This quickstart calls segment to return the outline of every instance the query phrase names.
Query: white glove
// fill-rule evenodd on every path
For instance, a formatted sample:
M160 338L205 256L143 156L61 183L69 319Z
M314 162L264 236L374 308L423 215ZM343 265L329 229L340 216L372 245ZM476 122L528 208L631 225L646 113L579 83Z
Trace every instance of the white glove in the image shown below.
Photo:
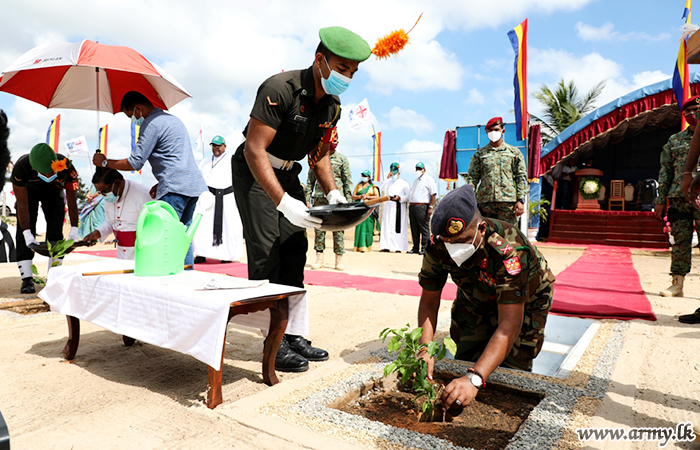
M302 202L293 198L287 193L285 192L277 208L292 224L302 228L320 228L322 222L322 218L311 216L306 205Z
M345 197L336 189L334 189L329 192L326 196L329 203L329 205L341 204L342 203L347 203L347 201Z
M39 245L31 231L32 230L26 229L28 230L23 230L23 235L27 246L31 244L38 245Z
M80 240L79 235L79 231L78 227L71 227L68 238L69 240L73 240L76 242Z

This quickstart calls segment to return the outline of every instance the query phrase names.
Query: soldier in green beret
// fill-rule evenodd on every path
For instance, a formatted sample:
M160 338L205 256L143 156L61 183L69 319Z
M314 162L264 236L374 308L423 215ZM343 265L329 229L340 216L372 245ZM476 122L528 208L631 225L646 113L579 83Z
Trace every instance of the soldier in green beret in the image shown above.
M424 255L419 281L423 289L418 310L418 325L423 328L421 343L433 341L442 290L449 275L458 287L457 297L452 306L452 325L449 333L457 344L456 359L476 362L467 376L454 380L446 388L442 398L447 409L453 404L466 406L485 385L485 380L499 366L529 371L543 344L546 319L551 308L554 277L542 255L515 226L501 220L486 218L479 213L475 195L470 185L466 185L444 196L430 221L433 235ZM433 360L426 357L428 377L432 379Z
M330 205L347 202L336 185L329 156L329 145L333 130L339 120L341 112L339 95L347 89L360 63L370 57L371 50L366 41L351 31L341 27L330 27L319 30L320 43L317 47L312 65L306 69L287 71L271 76L259 87L249 121L243 133L246 139L239 147L232 159L232 169L235 199L242 219L248 259L248 275L250 279L267 279L274 283L303 287L303 274L308 246L306 228L319 228L321 218L310 216L298 175L302 166L297 162L305 157ZM310 346L310 342L296 333L287 333L283 339L278 352L275 366L277 370L300 372L308 369L308 361L323 361L328 359L328 352Z

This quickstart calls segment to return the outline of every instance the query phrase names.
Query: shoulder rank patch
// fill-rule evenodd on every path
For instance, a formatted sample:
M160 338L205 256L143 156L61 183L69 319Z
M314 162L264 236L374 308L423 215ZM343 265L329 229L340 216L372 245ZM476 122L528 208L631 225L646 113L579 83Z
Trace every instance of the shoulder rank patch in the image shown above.
M451 236L457 235L462 232L465 227L465 223L463 219L459 218L452 217L447 221L446 228L446 232Z
M504 255L506 255L514 250L512 246L510 244L506 244L504 247L500 248L501 253Z
M486 269L488 266L488 258L484 258L481 263L480 266L481 269Z
M495 280L493 276L487 272L483 271L480 271L478 277L478 281L487 285L491 287L495 286L496 284Z
M515 257L505 260L504 261L504 265L506 269L507 272L511 275L516 275L520 273L521 271L521 266L518 258L516 257Z
M279 104L276 102L272 102L269 96L267 96L267 100L269 105L272 106L276 106Z

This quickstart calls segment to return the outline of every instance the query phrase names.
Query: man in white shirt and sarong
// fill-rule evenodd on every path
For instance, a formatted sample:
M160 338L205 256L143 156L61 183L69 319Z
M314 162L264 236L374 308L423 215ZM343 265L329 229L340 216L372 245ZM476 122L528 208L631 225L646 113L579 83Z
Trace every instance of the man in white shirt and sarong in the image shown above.
M125 180L119 171L102 167L97 167L92 180L96 190L104 198L104 206L105 220L98 228L85 236L83 240L87 242L96 241L104 242L113 233L117 243L117 259L133 260L138 218L144 204L153 200L148 187L136 182Z
M195 263L202 263L208 258L219 260L223 263L227 263L242 257L244 252L242 224L233 193L231 163L231 154L227 153L225 139L217 135L211 140L212 156L201 161L199 168L210 191L215 197L215 205L213 209L204 214L193 240L193 249L196 256Z
M413 247L408 253L417 254L423 254L428 243L430 232L430 218L432 214L436 198L437 191L437 187L433 178L426 174L426 170L423 162L418 162L415 168L417 178L412 185L409 203L409 218Z
M381 221L380 252L387 252L394 251L398 253L408 250L408 212L407 207L410 195L410 187L407 181L400 178L399 163L395 162L390 165L389 177L381 186L382 195L390 196L390 200L384 204Z

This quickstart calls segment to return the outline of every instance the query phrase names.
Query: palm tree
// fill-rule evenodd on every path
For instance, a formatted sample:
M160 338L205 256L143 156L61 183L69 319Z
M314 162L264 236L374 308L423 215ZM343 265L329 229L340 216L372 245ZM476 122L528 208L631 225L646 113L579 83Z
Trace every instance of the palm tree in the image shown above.
M595 102L605 86L606 81L601 81L582 97L573 81L565 83L563 79L558 82L554 92L545 84L534 94L534 98L540 101L545 108L541 118L531 114L534 123L541 124L542 141L544 145L569 126L587 114L595 109Z

